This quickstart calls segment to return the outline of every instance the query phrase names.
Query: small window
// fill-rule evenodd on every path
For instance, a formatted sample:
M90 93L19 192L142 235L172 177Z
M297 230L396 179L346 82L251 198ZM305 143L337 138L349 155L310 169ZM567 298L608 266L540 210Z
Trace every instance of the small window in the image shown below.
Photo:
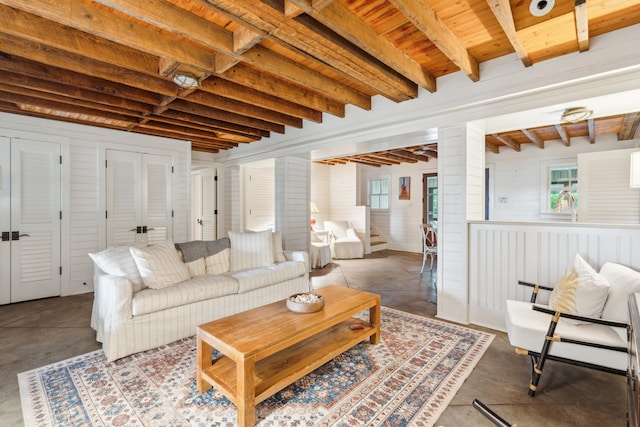
M373 179L369 180L369 204L371 209L389 209L389 180L386 178L383 179Z
M560 194L565 191L569 191L573 196L575 201L573 209L577 209L578 203L578 168L574 165L569 167L554 167L549 169L548 201L549 211L554 212L567 212L571 210L568 197L562 197L560 203L557 202Z

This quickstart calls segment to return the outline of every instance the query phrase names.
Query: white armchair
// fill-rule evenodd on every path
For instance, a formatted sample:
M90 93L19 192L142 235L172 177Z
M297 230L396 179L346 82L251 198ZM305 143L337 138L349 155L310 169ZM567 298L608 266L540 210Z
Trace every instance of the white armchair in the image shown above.
M357 235L354 229L349 225L348 221L324 221L324 229L329 231L329 240L332 258L339 259L363 258L364 252L364 247L362 242Z

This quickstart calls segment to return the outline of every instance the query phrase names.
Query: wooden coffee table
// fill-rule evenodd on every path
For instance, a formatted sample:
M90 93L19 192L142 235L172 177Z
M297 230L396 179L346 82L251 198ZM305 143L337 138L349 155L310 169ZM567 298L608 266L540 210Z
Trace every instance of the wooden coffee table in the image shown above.
M202 394L213 386L237 406L239 426L253 426L255 422L255 405L357 344L368 338L371 344L377 344L380 339L380 295L339 286L330 286L312 291L325 297L324 309L314 313L296 313L287 309L285 300L200 325L197 329L197 388ZM369 313L369 322L351 317L368 309ZM212 362L212 348L216 349L224 355ZM361 325L362 329L351 329L352 325Z

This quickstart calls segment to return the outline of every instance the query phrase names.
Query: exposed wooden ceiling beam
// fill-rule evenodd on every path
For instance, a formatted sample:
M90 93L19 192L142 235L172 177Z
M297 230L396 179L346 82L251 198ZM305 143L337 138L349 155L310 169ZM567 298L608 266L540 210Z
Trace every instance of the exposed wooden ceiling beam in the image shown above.
M514 150L520 152L521 150L520 144L517 143L514 139L506 135L493 134L489 135L491 136L499 141L505 145L508 146Z
M226 73L220 75L221 78L246 86L251 87L258 91L278 97L294 103L305 105L315 110L323 111L338 117L345 117L345 109L344 104L307 89L299 85L292 84L281 79L275 79L243 64L238 64Z
M496 154L499 154L499 146L490 142L485 139L485 148L490 151Z
M321 23L382 62L388 65L401 74L418 85L432 92L436 91L436 80L434 76L414 60L409 57L392 43L383 37L379 36L370 26L366 24L337 1L325 2L310 2L306 0L287 0L288 3L292 3Z
M578 48L580 52L588 51L589 47L589 28L588 17L587 0L575 0L575 11L576 31L578 43Z
M633 139L636 133L640 123L640 113L637 112L624 115L623 121L620 132L618 134L618 140L628 140Z
M528 53L521 42L516 30L510 3L509 0L486 0L497 20L515 51L523 64L527 67L531 66L533 63Z
M539 148L544 149L545 147L545 142L534 130L524 129L519 130L531 141L536 144Z
M473 81L476 82L480 79L478 62L470 54L457 37L445 26L425 0L388 0L400 11L441 51Z
M554 127L556 130L560 138L568 148L570 145L570 138L566 130L561 124L555 124Z
M350 78L354 78L366 85L382 91L382 95L397 102L417 97L416 87L407 80L382 63L362 54L363 52L348 43L344 39L334 40L333 35L325 32L321 37L317 37L318 33L324 31L324 28L314 28L315 21L305 20L304 14L295 20L287 17L282 11L262 2L249 2L245 3L229 0L206 0L210 4L217 8L219 13L238 23L241 18L241 24L252 28L265 34L265 36L285 46L291 46L308 55L312 58L334 68Z
M591 118L587 120L588 133L588 137L591 144L595 144L596 139L595 128L595 120Z
M31 0L27 2L20 0L0 0L0 3L50 20L122 44L159 57L169 58L205 70L214 71L214 53L155 30L147 25L132 25L130 20L122 18L105 8L92 3L74 0ZM211 37L217 44L221 50L229 52L233 49L231 36L223 37L225 32L211 28L212 32L217 32L215 37ZM155 8L149 8L148 13Z

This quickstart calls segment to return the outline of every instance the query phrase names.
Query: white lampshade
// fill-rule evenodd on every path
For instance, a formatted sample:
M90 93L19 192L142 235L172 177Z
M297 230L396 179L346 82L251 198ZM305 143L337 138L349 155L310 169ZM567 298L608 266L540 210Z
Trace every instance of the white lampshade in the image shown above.
M314 202L310 202L310 212L313 213L319 213L319 211L315 203Z
M630 188L640 188L640 151L633 151L630 156Z

